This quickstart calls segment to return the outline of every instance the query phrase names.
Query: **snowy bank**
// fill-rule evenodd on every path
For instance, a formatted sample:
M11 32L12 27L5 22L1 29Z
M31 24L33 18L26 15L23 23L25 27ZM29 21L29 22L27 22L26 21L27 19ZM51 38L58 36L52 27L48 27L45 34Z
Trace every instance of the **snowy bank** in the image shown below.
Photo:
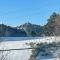
M46 43L59 42L60 40L60 38L58 37L43 37L45 38L35 39L28 40L20 41L4 41L0 43L0 50L13 49L27 48L30 48L30 45L25 44L28 43L28 44L32 42L35 43L43 43L48 42ZM1 52L0 53L0 60L1 60L1 58L2 54L5 58L5 60L28 60L30 57L31 53L31 49L29 50L20 50L16 51L15 49L15 51Z

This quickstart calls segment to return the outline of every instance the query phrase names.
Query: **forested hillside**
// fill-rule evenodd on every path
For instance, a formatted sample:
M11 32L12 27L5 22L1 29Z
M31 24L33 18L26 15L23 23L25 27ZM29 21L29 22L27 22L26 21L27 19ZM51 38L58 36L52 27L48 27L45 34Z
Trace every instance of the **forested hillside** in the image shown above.
M23 37L21 36L25 37L26 36L26 32L23 30L19 30L15 28L9 26L3 25L5 24L0 24L0 36L3 37L20 37L18 36Z
M12 27L2 24L0 24L0 36L4 36L8 37L6 36L11 37L34 37L45 36L49 36L60 35L60 15L54 12L49 18L47 24L43 26L38 25L29 23L29 22L22 25L16 27Z

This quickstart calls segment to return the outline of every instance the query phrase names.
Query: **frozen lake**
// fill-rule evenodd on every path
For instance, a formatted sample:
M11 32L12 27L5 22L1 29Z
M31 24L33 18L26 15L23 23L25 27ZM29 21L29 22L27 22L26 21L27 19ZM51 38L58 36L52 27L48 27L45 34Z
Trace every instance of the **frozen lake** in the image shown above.
M46 42L51 43L49 42L54 42L55 38L53 37L43 37L45 38L39 37L34 37L36 38L32 37L33 38L29 37L30 38L24 37L26 38L18 37L13 38L15 37L6 37L2 38L4 37L0 38L0 50L13 49L27 48L30 48L30 45L25 44L27 43L34 42L35 43L39 43L44 42L42 43ZM7 51L3 52L0 51L0 60L2 59L2 55L3 56L5 60L29 60L31 53L32 55L31 49L29 50L19 50L15 51L17 50L12 51L8 51L7 53ZM50 58L52 59L39 59L42 60L56 60L53 58L54 59Z

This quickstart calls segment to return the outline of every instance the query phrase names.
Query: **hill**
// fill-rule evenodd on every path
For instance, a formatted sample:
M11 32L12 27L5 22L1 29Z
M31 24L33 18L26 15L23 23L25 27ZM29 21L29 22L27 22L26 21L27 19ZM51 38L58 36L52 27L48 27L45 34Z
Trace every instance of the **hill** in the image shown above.
M15 27L8 26L3 24L0 24L0 36L2 36L6 37L4 36L9 37L35 37L48 36L53 36L57 35L55 36L60 35L60 15L54 12L50 17L48 20L48 23L46 25L42 26L34 24L29 23L29 22L19 26Z
M1 36L6 37L23 37L21 36L25 37L26 35L25 31L23 30L19 30L13 27L7 26L3 24L0 24L0 37L3 37Z
M17 29L22 29L26 32L27 36L34 36L32 37L38 36L42 36L43 31L43 27L39 25L33 24L32 24L28 22L29 23L26 23L17 27Z

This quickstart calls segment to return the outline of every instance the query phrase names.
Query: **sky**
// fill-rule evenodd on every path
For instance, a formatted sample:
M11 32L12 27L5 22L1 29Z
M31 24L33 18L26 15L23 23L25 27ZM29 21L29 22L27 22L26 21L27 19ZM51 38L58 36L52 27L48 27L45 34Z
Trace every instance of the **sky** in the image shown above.
M18 26L25 23L29 22L33 24L42 25L42 26L46 24L47 22L47 20L53 12L55 12L60 13L60 0L0 0L0 25L1 23L11 26L15 26L13 27Z

